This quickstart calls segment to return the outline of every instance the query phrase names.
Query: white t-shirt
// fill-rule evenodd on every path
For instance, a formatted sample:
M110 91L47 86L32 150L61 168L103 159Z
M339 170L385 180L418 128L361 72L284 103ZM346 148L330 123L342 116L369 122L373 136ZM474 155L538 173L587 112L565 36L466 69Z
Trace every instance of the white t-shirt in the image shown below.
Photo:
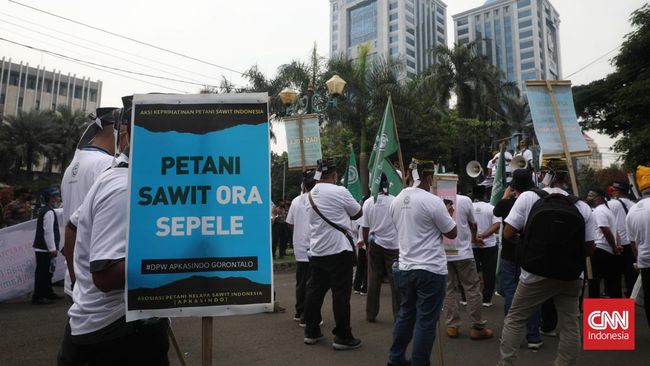
M616 225L618 233L621 239L621 245L630 245L630 240L628 237L625 219L626 221L626 208L629 213L629 210L635 203L626 198L620 198L619 200L615 199L611 199L608 203L610 209L614 215L616 219Z
M525 160L527 162L533 160L533 154L531 150L527 149L525 149L525 150L517 152L516 156L517 156L521 155Z
M42 249L38 248L34 248L34 252L52 252L57 250L55 241L54 230L54 224L55 214L53 210L49 210L44 214L43 221L43 230L44 240L47 247L47 250Z
M495 223L499 223L502 221L493 214L494 206L486 202L480 201L476 202L473 202L474 216L477 226L477 234L482 233ZM488 237L484 238L484 246L480 247L473 245L473 247L478 248L487 248L491 247L496 246L496 232Z
M534 191L526 191L517 198L510 212L504 221L518 231L523 231L529 214L533 205L540 197ZM585 202L579 201L575 204L585 221L585 242L595 240L596 230L597 229L595 219L592 214L591 208ZM525 283L533 283L545 279L545 277L536 275L528 272L523 269L521 271L520 280ZM567 192L559 188L549 188L543 189L550 194L557 193L568 195Z
M413 187L409 187L402 190L392 203L390 209L393 222L398 232L399 250L399 270L412 270L419 269L442 275L447 275L447 260L442 243L442 234L452 231L456 225L448 212L443 200L429 192Z
M61 194L63 205L63 224L66 225L69 220L71 215L79 208L90 188L98 176L111 167L113 160L113 156L108 152L100 148L89 146L76 151L71 162L65 171L61 183ZM72 296L71 281L68 271L65 271L64 288L65 293Z
M363 213L361 226L369 228L370 234L374 234L374 240L376 244L386 249L393 250L399 249L398 237L397 232L390 213L390 206L395 197L391 195L378 194L376 203L372 197L366 200L363 206Z
M616 219L612 211L604 204L602 204L593 209L593 215L595 219L598 229L596 231L596 237L595 241L596 247L604 250L611 254L615 253L605 237L604 232L599 228L604 227L608 227L611 231L612 235L616 238L617 227L616 224Z
M308 193L303 193L292 200L286 219L286 223L293 225L293 235L292 240L295 258L297 262L308 262L309 260L308 256L310 232L309 219L309 212L311 208L308 201Z
M491 176L494 177L496 173L496 170L498 166L498 162L500 154L501 153L496 153L493 158L487 163L487 168L492 170L491 171ZM506 174L511 172L510 162L512 159L512 155L510 152L506 151L505 150L504 155L506 160L505 165Z
M332 222L345 229L353 236L350 217L355 215L361 210L361 206L357 203L349 191L343 187L328 183L317 183L311 191L312 199L322 215ZM346 251L352 251L352 247L344 234L334 228L326 222L312 209L309 211L310 234L310 252L311 256L325 256L337 254Z
M90 333L103 328L125 315L124 290L120 289L104 293L96 287L93 281L92 272L105 261L123 260L126 254L127 220L127 186L128 168L113 168L99 176L91 188L79 209L71 216L71 222L77 226L77 236L74 255L74 267L76 279L73 294L74 303L68 311L72 335L80 335Z
M637 264L638 268L650 268L650 199L646 198L641 200L629 209L626 221L628 235L630 240L636 243L638 255L637 258Z
M474 258L472 247L472 237L469 224L471 223L475 224L476 222L473 212L474 210L472 202L469 197L461 195L456 195L456 202L455 206L457 229L458 233L455 242L454 249L458 249L458 254L447 254L447 260L448 262Z

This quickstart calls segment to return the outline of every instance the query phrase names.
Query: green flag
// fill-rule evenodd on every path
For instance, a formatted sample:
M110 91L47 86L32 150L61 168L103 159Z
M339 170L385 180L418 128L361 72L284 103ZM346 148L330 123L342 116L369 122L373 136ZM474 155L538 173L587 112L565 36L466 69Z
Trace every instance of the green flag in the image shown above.
M387 177L390 185L388 190L392 194L396 194L400 192L403 187L401 179L387 158L398 151L399 147L395 133L394 118L392 111L392 101L389 95L389 97L383 117L377 133L370 159L368 168L370 173L370 192L375 201L379 192L382 171Z
M350 146L350 153L348 161L348 165L345 173L343 181L343 185L348 189L356 201L360 201L362 198L361 184L358 172L356 159L354 151L351 144Z
M507 184L506 180L505 163L505 149L506 148L502 147L500 153L496 169L496 171L491 194L490 202L493 206L497 204L502 197L505 190Z

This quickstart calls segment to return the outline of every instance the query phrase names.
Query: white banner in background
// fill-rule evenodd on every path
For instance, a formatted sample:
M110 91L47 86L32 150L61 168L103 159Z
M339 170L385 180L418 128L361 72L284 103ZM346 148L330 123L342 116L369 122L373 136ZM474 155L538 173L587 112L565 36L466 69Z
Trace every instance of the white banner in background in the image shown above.
M36 229L36 219L29 221L6 228L0 229L0 301L4 301L29 294L33 291L34 282L35 260L34 250L32 246ZM53 282L63 280L66 266L63 255L59 254L56 258L56 270L53 277ZM65 224L62 224L62 209L55 210L60 227L60 232L63 241Z

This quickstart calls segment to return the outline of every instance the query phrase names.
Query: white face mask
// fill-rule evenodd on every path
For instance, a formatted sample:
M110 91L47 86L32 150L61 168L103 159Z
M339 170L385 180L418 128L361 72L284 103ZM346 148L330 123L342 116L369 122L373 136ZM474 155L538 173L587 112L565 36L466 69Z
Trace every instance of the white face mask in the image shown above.
M549 173L546 173L543 180L542 179L542 184L544 184L544 186L548 186L547 187L551 185L553 177L553 173L552 175L549 171Z

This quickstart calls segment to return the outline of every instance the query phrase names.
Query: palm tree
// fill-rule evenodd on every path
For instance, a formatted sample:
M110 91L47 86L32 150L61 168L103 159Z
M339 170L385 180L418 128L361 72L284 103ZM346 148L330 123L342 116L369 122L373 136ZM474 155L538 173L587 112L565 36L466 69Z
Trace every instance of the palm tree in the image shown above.
M70 106L60 105L57 109L54 120L56 139L60 146L60 152L58 160L62 168L66 167L72 159L77 145L88 118L82 110L73 110Z
M44 157L50 159L61 149L61 145L57 141L57 132L54 123L55 117L53 113L49 111L44 111L32 110L28 112L21 111L15 116L5 116L6 123L3 123L4 134L16 152L17 158L14 164L15 173L18 174L22 166L24 165L28 174L31 175L34 164L38 163L40 159Z
M361 45L356 60L343 55L329 60L326 71L321 75L322 81L319 85L324 85L324 81L336 74L346 81L346 97L338 104L338 108L327 111L328 121L340 121L350 126L358 138L360 175L362 188L367 194L368 186L368 165L369 139L373 137L383 113L389 94L393 97L396 110L404 113L406 97L402 86L398 79L399 65L390 60L379 56L371 57L369 45Z

